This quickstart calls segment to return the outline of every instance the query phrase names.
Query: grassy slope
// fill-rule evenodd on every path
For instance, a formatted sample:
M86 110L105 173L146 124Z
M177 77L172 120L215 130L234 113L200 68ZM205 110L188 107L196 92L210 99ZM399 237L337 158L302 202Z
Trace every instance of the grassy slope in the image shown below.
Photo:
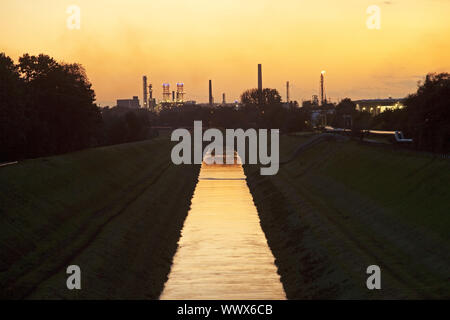
M171 259L176 249L181 228L189 206L199 168L194 166L173 166L170 161L171 142L162 138L156 140L88 150L62 156L26 161L15 166L0 168L0 295L9 298L158 298L170 268ZM65 268L71 264L79 264L82 270L83 290L70 293L65 287Z
M350 142L325 142L313 147L288 164L282 167L278 175L273 177L260 177L255 167L246 167L250 187L261 216L262 225L276 258L285 288L290 298L433 298L450 297L448 280L450 265L449 244L450 216L450 165L448 161L421 155L410 151L396 150L386 147L374 147ZM382 279L383 291L369 292L365 286L366 277L365 270L370 264L378 264L382 269ZM306 137L282 137L282 159L287 158Z

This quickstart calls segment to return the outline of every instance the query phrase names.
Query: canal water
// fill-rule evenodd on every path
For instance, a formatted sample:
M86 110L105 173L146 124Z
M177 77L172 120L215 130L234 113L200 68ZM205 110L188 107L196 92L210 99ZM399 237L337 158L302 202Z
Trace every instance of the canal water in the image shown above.
M186 219L179 244L168 279L160 299L165 300L204 300L217 299L234 300L238 299L253 300L270 300L287 299L274 263L274 258L260 225L258 214L246 182L246 178L242 166L238 162L233 165L209 165L203 163L200 173L199 180L192 199L191 208Z

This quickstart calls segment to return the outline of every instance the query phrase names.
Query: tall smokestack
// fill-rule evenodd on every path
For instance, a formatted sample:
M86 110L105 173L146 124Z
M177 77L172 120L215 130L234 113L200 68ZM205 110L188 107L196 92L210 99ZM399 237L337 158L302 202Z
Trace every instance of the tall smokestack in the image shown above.
M260 106L262 103L263 97L263 93L262 76L262 65L260 64L258 64L258 97Z
M212 106L213 104L212 86L212 80L209 80L209 105Z
M321 74L320 87L321 101L321 105L324 105L325 100L324 95L324 77L325 71L322 71Z
M223 100L222 102L225 106L226 102L226 97L224 92L222 98L223 96Z
M289 81L287 81L286 86L286 90L287 90L286 94L287 98L287 103L291 102L290 101L290 94L289 89L290 91L290 86Z
M148 106L148 91L147 82L147 76L143 76L143 104L144 108L147 108Z

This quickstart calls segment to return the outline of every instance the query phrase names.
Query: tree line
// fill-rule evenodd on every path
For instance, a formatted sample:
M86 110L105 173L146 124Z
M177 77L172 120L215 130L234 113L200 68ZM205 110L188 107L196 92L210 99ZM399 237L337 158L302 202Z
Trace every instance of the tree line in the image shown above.
M114 110L101 110L95 103L95 93L83 67L79 64L73 64L61 63L46 55L41 54L37 56L26 54L20 57L17 64L9 57L0 52L0 161L9 161L46 156L70 152L90 147L134 141L147 138L150 134L150 116L143 112L133 112L119 108Z

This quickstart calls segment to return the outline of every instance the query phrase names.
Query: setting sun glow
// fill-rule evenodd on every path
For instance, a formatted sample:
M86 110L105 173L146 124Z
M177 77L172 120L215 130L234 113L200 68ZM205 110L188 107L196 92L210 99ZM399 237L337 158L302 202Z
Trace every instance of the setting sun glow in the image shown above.
M260 0L234 0L222 1L200 0L176 0L128 1L108 0L88 1L34 0L27 1L2 1L0 5L0 49L16 60L24 53L36 54L45 53L61 61L83 63L97 95L97 100L101 105L114 104L116 99L140 95L142 75L146 74L153 85L155 97L161 100L163 83L185 82L186 99L205 103L208 99L208 80L213 79L213 94L218 101L225 92L229 101L235 101L245 89L256 87L256 64L263 63L264 87L276 88L285 93L284 84L289 80L291 84L291 100L308 99L319 90L319 70L327 70L327 96L334 101L347 96L353 98L402 97L414 91L417 83L426 73L448 71L450 58L450 1L408 0L380 1L350 0L340 1L324 0L314 1L282 0L278 1ZM67 9L72 4L81 8L81 26L79 30L71 30L66 27ZM367 8L375 4L381 8L381 27L378 31L367 28Z

